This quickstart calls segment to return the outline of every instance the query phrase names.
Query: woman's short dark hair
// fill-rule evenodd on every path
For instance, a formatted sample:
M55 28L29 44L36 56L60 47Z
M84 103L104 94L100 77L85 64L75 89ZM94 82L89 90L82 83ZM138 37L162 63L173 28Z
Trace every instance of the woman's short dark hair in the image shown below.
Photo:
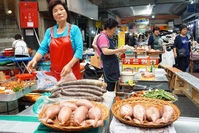
M17 34L14 36L15 40L18 40L22 39L22 36L19 34Z
M104 27L105 31L107 28L111 29L118 26L118 23L115 19L109 18L104 22Z
M98 34L102 32L104 30L101 28L98 29Z
M48 9L51 17L53 17L53 9L56 5L61 4L64 8L66 10L67 16L68 14L68 10L67 5L60 0L50 0L49 2Z
M186 28L187 30L187 26L183 24L184 25L180 25L179 30L181 33L182 29Z
M160 28L156 26L153 28L153 32L157 30L158 30L159 32Z

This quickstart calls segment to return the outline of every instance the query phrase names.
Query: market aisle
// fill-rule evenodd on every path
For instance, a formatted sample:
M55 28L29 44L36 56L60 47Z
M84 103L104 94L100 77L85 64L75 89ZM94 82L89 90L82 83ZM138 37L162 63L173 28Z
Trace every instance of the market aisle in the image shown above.
M181 115L179 116L186 117L198 117L199 119L199 112L198 114L199 110L199 107L195 104L187 97L184 95L178 95L178 102L177 100L174 104L180 109L181 113Z

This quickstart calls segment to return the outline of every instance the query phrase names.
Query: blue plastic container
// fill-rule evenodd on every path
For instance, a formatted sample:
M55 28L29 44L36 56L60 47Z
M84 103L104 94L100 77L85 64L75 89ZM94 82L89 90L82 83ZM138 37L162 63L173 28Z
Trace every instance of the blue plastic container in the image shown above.
M46 71L50 71L50 65L51 65L50 61L43 61L45 62L40 62L37 64L38 68L38 71L43 71L41 70Z

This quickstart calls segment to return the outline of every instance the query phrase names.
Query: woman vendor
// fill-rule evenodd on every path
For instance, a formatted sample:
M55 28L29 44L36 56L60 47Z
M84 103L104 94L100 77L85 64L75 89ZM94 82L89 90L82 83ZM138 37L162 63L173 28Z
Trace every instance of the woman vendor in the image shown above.
M79 28L75 25L73 25L67 22L67 14L68 10L66 5L60 0L50 0L48 8L50 13L52 17L53 17L57 24L52 27L51 27L46 30L44 38L37 52L34 57L28 64L27 69L31 72L33 71L35 66L40 59L47 53L50 51L50 59L51 65L50 72L52 76L53 76L59 81L61 77L65 77L64 76L72 71L78 80L80 77L80 66L79 61L82 57L83 51L83 45L82 36Z
M110 91L114 91L115 85L118 80L120 75L119 70L119 62L116 54L121 53L123 53L127 50L124 47L116 48L117 46L115 41L113 37L116 31L118 24L119 23L115 20L111 18L108 18L104 23L104 31L101 32L97 40L98 54L99 55L100 55L102 63L103 66L102 66L104 73L104 79L107 84L107 90Z

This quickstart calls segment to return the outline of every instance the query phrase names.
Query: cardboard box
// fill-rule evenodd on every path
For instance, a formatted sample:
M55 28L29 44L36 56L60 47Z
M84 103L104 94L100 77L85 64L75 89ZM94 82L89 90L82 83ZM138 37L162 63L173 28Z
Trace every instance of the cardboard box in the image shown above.
M2 72L4 71L0 71L0 81L6 81L6 77L4 73Z
M90 59L90 63L92 66L96 66L94 67L100 68L100 57L98 56L91 56Z

